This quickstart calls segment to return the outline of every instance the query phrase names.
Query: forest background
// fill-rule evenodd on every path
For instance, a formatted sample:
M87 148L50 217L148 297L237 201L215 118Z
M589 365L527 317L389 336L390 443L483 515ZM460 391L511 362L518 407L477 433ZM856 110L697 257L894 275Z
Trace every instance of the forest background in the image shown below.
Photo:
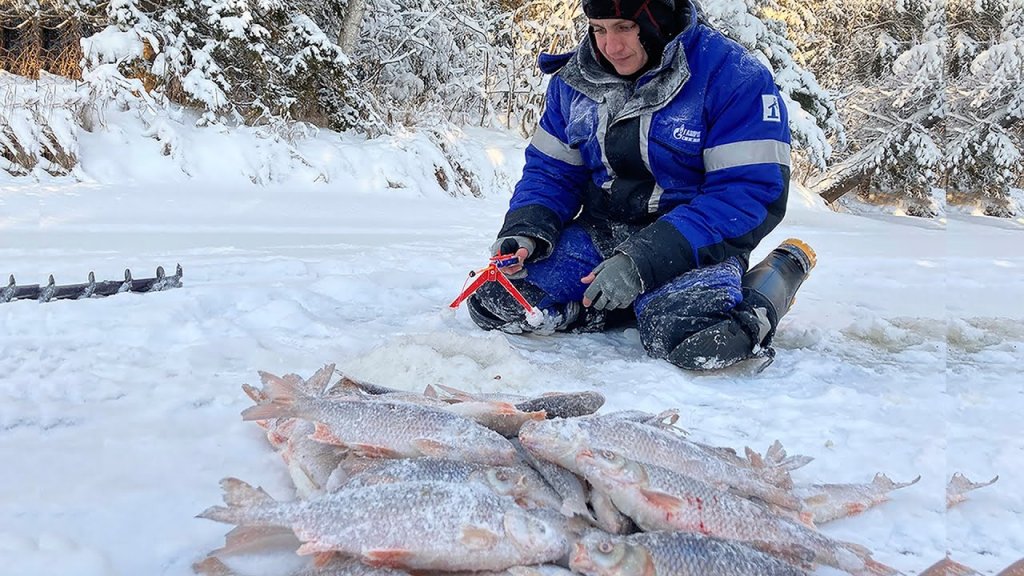
M174 129L168 118L220 131L247 125L257 137L289 143L325 128L370 138L414 131L426 135L447 159L451 170L437 170L438 183L452 194L482 195L480 178L459 161L467 154L449 134L467 126L504 127L528 137L537 124L547 80L535 66L538 53L572 51L586 26L578 1L561 0L1 0L0 5L0 170L15 178L81 177L77 152L78 134L104 128L107 109L135 110L168 156L176 154ZM833 203L856 202L881 205L915 217L942 218L948 209L1010 218L1024 214L1022 156L1024 129L1024 0L702 0L699 5L711 24L752 51L771 69L790 110L796 162L793 177ZM275 180L274 173L253 177L258 184Z

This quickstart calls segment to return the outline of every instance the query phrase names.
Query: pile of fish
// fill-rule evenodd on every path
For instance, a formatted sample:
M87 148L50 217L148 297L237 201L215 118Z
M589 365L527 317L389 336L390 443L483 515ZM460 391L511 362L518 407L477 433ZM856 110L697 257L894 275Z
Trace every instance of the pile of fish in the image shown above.
M236 478L222 480L225 505L208 508L200 517L236 526L225 536L225 545L194 566L197 572L211 576L234 574L221 558L275 549L311 556L308 567L295 574L311 576L427 574L645 576L665 575L796 576L825 564L854 575L897 574L895 570L876 561L864 546L831 538L816 529L817 525L865 510L887 500L889 492L917 482L896 483L880 473L870 483L794 485L789 472L808 464L812 458L788 455L777 441L763 455L747 448L745 454L691 440L676 425L677 411L652 414L632 410L597 414L605 399L597 392L555 393L529 398L504 394L471 394L450 388L428 386L423 394L391 389L340 376L330 364L309 378L261 373L263 387L242 386L256 404L242 412L243 419L259 423L286 464L299 498L282 502Z

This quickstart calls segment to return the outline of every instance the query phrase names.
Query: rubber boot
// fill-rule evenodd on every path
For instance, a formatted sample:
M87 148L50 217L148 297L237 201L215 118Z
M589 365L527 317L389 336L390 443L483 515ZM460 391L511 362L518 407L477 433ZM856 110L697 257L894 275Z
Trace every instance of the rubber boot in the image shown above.
M725 320L689 336L665 358L674 364L688 370L709 370L723 368L752 357L766 357L770 360L759 369L766 368L775 354L769 345L779 321L792 306L797 291L816 263L816 255L808 245L798 239L788 239L744 275L742 282L744 300L731 319Z
M752 306L765 308L770 325L770 333L774 333L779 321L792 307L798 290L816 264L816 254L807 244L797 239L787 239L776 248L761 262L749 270L744 276L742 282L744 297ZM759 343L763 342L765 335L761 335Z

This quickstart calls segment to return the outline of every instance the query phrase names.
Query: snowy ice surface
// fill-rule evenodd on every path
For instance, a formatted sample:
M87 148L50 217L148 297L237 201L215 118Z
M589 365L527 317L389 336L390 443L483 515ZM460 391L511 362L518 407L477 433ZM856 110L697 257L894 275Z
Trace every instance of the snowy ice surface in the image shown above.
M486 184L484 198L453 197L440 189L423 146L333 136L306 141L304 154L335 170L319 181L258 176L303 169L293 157L219 131L178 133L166 157L161 144L109 120L107 130L81 134L81 170L92 181L0 179L0 274L14 273L21 283L43 282L51 272L63 283L82 282L90 269L103 279L118 279L127 265L139 277L181 262L185 287L160 293L42 304L20 300L0 307L0 576L186 575L205 552L222 544L226 526L193 517L220 500L219 478L232 475L263 486L280 499L290 497L288 473L255 424L242 422L238 413L250 404L239 385L258 382L257 369L308 376L328 361L357 378L413 390L437 382L472 391L599 390L609 398L604 410L680 408L680 425L705 442L762 451L779 438L789 451L817 458L795 474L797 482L867 482L880 470L899 482L924 477L882 506L823 527L828 535L868 545L879 560L912 574L951 552L955 559L990 574L1019 557L1024 549L1024 442L1020 435L1024 261L1019 223L956 216L946 226L905 218L834 213L801 189L793 190L788 218L753 255L756 261L787 236L801 237L817 250L819 263L778 332L778 359L761 374L749 363L716 373L691 374L645 356L635 329L592 335L514 336L479 331L464 312L447 310L471 269L481 266L504 211L525 143L495 132L469 131L464 137ZM977 480L1001 478L947 514L943 486L955 470ZM257 187L251 180L288 182Z

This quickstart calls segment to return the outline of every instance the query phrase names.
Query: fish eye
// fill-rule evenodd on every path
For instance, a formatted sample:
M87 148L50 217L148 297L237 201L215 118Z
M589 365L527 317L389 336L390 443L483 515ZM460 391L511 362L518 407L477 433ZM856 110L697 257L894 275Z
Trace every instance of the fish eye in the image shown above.
M597 550L603 554L608 554L614 551L614 545L609 541L604 541L597 545Z
M617 456L614 452L607 450L605 450L601 452L602 459L603 458L610 461L615 460Z
M495 472L495 477L498 481L503 482L509 482L510 478L507 472L508 471L500 470Z

